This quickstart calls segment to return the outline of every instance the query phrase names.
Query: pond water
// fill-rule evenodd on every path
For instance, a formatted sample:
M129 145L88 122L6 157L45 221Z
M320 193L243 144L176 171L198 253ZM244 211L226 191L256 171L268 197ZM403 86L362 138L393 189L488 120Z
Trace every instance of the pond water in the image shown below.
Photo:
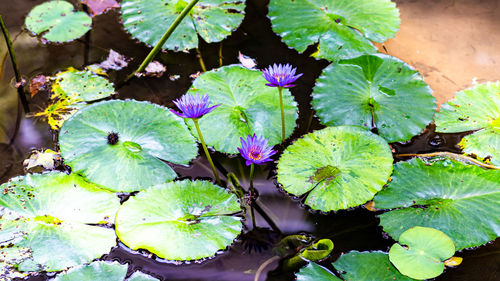
M406 1L395 1L401 10L402 20L401 30L395 39L389 40L381 50L404 60L421 72L427 82L434 90L440 104L451 98L455 91L471 86L474 80L479 82L500 79L500 52L493 48L500 43L500 5L497 0L489 1ZM374 213L360 207L328 214L314 213L276 187L273 164L264 169L257 169L255 184L260 193L259 202L284 234L309 233L318 238L329 238L336 244L330 262L335 260L341 253L350 251L387 250L395 242L384 234ZM292 92L299 105L298 125L291 139L295 139L309 131L322 128L316 117L311 118L310 95L316 79L329 62L310 57L312 47L301 54L287 47L271 30L265 0L248 0L245 19L239 29L223 42L224 64L238 63L238 51L257 59L259 69L273 63L293 63L303 75ZM102 259L131 264L129 271L141 270L163 280L253 280L259 266L273 257L272 247L279 238L279 234L269 230L265 220L258 216L257 223L262 228L239 237L238 241L225 252L201 263L179 264L148 258L147 253L132 252L120 244ZM167 65L167 73L161 78L137 79L119 89L118 98L144 100L172 107L172 100L184 94L192 82L190 75L201 70L195 53L170 53L162 53L157 59ZM24 32L16 41L16 49L22 73L28 78L40 74L49 75L71 66L78 67L85 64L85 46L81 41L60 45L43 45ZM88 63L103 61L109 48L134 59L130 67L112 76L111 80L119 80L138 64L150 49L131 39L124 31L119 22L118 12L114 11L94 19ZM23 172L22 161L33 148L56 148L48 126L43 120L23 119L14 149L7 149L6 145L0 143L0 184ZM474 250L465 250L455 254L464 258L464 262L457 269L449 269L435 280L497 280L500 272L500 244L498 240ZM409 142L391 144L396 153L422 153L436 151L460 152L456 146L462 135L454 134L436 134L430 125L426 131ZM0 87L0 142L7 142L14 129L17 106L15 90L10 86L12 74L10 63L6 61ZM32 7L44 1L19 0L14 3L9 0L0 0L0 12L14 37L21 29L26 14ZM242 185L247 186L248 169L240 158L216 154L215 159L221 169L234 172L242 179ZM211 171L205 159L199 157L190 167L178 166L173 167L181 177L202 178L210 177ZM260 280L293 280L293 273L281 271L278 260L273 260L262 272ZM219 44L209 44L201 42L200 49L207 68L218 67ZM37 112L45 106L45 96L41 93L33 99L31 110ZM48 280L48 275L39 275L28 280ZM179 79L172 81L170 75L180 75ZM0 55L5 51L2 40Z

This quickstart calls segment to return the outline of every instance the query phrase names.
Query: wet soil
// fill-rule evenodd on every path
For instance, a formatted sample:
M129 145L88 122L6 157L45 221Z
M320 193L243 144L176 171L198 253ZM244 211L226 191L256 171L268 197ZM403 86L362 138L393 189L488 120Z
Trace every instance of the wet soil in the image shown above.
M399 0L397 4L401 11L402 23L400 32L385 44L387 52L402 59L415 67L434 90L439 104L451 98L457 90L470 86L474 80L478 82L498 79L500 75L500 53L496 47L500 42L500 11L498 1L465 0L461 1ZM378 250L386 251L394 242L383 233L376 215L360 207L328 214L313 212L276 187L274 176L274 165L257 169L255 184L260 193L259 201L284 234L309 233L318 238L331 238L335 244L333 255L325 264L335 260L342 252ZM308 127L311 114L310 95L316 79L329 62L311 58L312 47L302 55L287 47L272 31L267 14L267 0L248 0L245 21L223 44L224 64L237 63L238 51L256 59L260 69L275 62L289 62L298 67L298 71L305 74L291 91L299 104L299 119L292 140L312 130L322 128L315 116ZM102 259L130 263L129 271L141 270L163 280L253 280L259 266L275 255L271 250L279 235L269 229L264 219L259 216L256 223L263 228L243 234L227 251L201 263L175 264L146 257L147 253L132 252L120 243ZM133 81L119 90L119 98L130 98L149 101L172 107L172 100L184 94L192 82L190 75L201 70L195 53L179 53L167 52L157 58L167 66L167 73L161 78L147 78ZM84 45L81 41L60 45L42 46L38 40L25 33L19 36L16 45L21 71L27 78L40 74L50 75L69 66L79 67L84 64ZM117 11L94 18L91 40L89 63L98 62L105 58L109 48L134 59L129 68L111 76L111 80L119 80L145 57L149 48L130 38L121 27ZM0 184L13 176L23 174L22 161L33 148L55 148L53 137L46 122L29 118L22 121L20 133L12 150L0 150ZM497 280L500 272L500 245L498 241L474 250L463 250L456 255L464 257L464 263L455 269L449 269L435 280ZM460 152L456 145L463 135L457 134L436 134L430 125L427 130L409 142L391 144L396 153L421 153L437 151ZM16 91L10 86L13 75L10 64L7 59L0 85L0 143L8 141L14 127L16 111ZM28 11L44 0L0 0L0 12L13 36L19 32ZM221 168L236 173L241 179L243 186L247 186L248 169L239 158L216 154L215 158ZM203 178L210 177L211 173L205 159L200 157L189 167L173 166L181 177ZM293 280L293 273L280 270L279 262L275 261L267 266L259 280ZM200 49L208 69L217 67L219 45L200 42ZM33 99L32 110L36 112L43 108L45 102L42 93ZM48 280L48 275L39 275L28 280ZM179 80L171 81L169 75L180 75ZM0 41L0 57L4 51L4 44Z

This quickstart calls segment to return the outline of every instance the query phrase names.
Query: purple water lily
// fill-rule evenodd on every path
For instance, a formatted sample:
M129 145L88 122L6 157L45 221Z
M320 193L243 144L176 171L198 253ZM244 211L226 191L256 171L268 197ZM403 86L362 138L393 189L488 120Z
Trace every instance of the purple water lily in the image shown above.
M278 152L271 149L273 148L267 146L268 140L262 137L258 137L254 134L253 136L247 136L246 141L242 138L240 138L241 142L241 148L238 148L238 150L242 156L246 159L246 165L248 166L252 164L260 165L266 162L271 161L270 157Z
M170 111L180 117L184 118L188 118L197 119L208 113L209 113L222 104L218 104L210 107L209 95L204 94L201 98L199 94L194 95L190 95L186 94L179 99L172 101L179 109L183 113L180 113L172 109Z
M296 68L294 68L289 64L284 65L280 64L278 65L274 64L273 66L269 66L268 69L263 69L263 77L269 82L267 86L273 87L288 88L296 85L290 84L294 82L303 75L302 73L295 75L296 71Z

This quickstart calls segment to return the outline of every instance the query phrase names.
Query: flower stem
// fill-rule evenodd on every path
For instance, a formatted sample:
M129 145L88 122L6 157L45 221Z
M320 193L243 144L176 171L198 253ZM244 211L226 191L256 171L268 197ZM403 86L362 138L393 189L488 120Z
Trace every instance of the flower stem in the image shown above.
M253 181L254 169L254 165L252 162L250 169L249 181L250 183L250 189L253 189Z
M17 84L17 88L18 96L23 106L25 113L29 113L29 106L24 92L23 81L20 73L15 54L10 37L9 33L7 29L3 20L2 16L0 14L0 27L4 35L5 40L11 60L14 71Z
M163 35L160 40L150 52L144 60L137 70L132 73L125 79L123 83L127 82L134 77L136 73L143 72L145 69L158 53L162 48L164 44L184 18L196 4L200 0L192 0L182 11L179 15Z
M283 88L282 87L278 87L279 96L280 100L281 117L282 125L282 141L284 144L285 140L285 127L284 110L283 105L282 92Z
M206 145L200 129L199 127L198 120L197 118L192 118L193 121L197 130L198 135L200 139L202 146L210 165L214 175L216 179L217 184L221 186L221 182L218 174L212 160Z

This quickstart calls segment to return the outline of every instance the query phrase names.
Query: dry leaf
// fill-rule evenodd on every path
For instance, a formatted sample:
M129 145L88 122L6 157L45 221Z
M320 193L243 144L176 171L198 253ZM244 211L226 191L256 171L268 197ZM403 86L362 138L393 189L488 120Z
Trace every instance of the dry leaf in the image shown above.
M30 85L29 86L29 90L31 94L31 97L35 96L39 91L45 89L47 81L48 81L47 77L43 75L38 75L31 79Z
M131 59L126 57L115 51L111 49L110 50L107 59L99 64L99 67L106 70L111 70L109 69L115 70L119 70L128 66L128 62L132 61L131 60Z
M23 165L24 165L26 170L29 170L36 167L42 167L47 170L52 170L54 169L56 165L56 161L61 160L61 159L60 155L56 152L50 149L46 149L44 152L35 150L30 156L28 159L24 160Z
M238 58L241 64L246 68L250 69L254 69L255 68L257 64L255 60L249 57L244 55L240 52Z
M113 8L118 8L120 7L119 3L115 0L81 0L82 3L88 6L89 10L90 8L91 17L99 15Z
M145 70L145 75L149 77L161 77L166 70L166 68L164 65L157 61L151 61L153 62L149 63Z

